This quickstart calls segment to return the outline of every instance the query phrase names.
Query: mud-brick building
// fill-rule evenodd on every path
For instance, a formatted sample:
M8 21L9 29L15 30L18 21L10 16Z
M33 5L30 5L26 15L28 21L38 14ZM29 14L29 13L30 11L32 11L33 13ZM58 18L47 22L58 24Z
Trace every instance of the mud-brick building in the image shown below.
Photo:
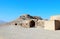
M44 29L51 30L60 30L60 15L56 16L51 16L50 20L49 21L45 21L44 25Z
M42 18L37 16L32 16L28 14L25 14L21 16L17 19L12 22L13 25L17 26L21 26L27 28L39 27L37 26L41 27L43 24L42 25L43 21L42 20L41 22Z

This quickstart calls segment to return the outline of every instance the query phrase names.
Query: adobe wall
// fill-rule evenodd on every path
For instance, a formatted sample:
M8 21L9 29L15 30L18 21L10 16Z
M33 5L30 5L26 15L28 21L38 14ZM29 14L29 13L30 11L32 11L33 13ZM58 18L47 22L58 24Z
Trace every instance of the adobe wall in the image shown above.
M42 27L43 29L44 25L44 21L46 20L39 20L35 19L31 19L29 20L25 20L25 22L21 24L23 24L23 28L25 25L28 29L28 27L26 26L30 26L30 22L33 20L35 23L35 28L38 28ZM27 24L28 25L26 25L26 24ZM29 27L29 28L30 28L31 27Z
M35 20L22 20L20 21L13 21L12 24L13 25L17 26L21 26L26 28L30 28L31 25L32 27L33 23L29 23L32 21L35 23ZM34 27L35 27L35 25L34 23Z
M44 28L44 29L49 30L60 30L60 21L58 20L48 20L50 21L45 21Z
M13 21L12 20L11 25L20 26L27 28L30 28L30 22L33 20L35 23L35 27L37 28L44 27L44 21L46 20L39 20L35 19L32 19L28 20L23 20L19 21L21 20Z
M55 21L49 20L50 21L45 21L44 25L44 29L49 30L55 30Z
M29 28L31 26L29 25L31 20L24 20L24 22L22 22L22 26L26 28Z
M44 21L46 20L39 20L36 22L36 26L37 28L42 27L43 29L44 25Z

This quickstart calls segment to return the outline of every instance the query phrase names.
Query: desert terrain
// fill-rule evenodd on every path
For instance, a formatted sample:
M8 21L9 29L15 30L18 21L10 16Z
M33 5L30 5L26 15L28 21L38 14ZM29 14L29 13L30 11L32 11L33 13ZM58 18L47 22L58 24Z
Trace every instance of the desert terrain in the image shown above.
M20 26L17 26L11 25L9 26L0 26L0 39L60 39L60 30L54 31L45 30L42 28L24 28Z

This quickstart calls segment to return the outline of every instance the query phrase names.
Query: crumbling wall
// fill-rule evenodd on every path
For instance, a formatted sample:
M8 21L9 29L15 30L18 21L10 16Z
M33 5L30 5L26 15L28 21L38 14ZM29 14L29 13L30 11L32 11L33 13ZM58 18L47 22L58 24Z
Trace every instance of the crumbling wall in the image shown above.
M44 21L46 20L42 20L34 19L30 19L28 20L23 20L19 21L21 20L14 21L13 20L12 25L25 27L27 28L36 27L36 28L39 27L44 27Z
M35 27L35 21L33 20L21 20L23 21L19 21L13 22L13 25L18 26L16 25L21 26L26 28Z
M44 21L46 20L38 20L36 23L36 27L42 27L43 29L44 25Z
M33 20L25 20L23 24L22 22L23 25L22 26L27 28L34 27L35 27L35 21Z

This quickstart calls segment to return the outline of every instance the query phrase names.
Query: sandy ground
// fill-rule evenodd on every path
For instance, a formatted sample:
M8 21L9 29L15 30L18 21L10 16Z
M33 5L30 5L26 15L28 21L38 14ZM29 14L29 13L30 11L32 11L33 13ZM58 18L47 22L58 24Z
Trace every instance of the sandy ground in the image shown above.
M60 31L59 30L57 31L51 31L45 30L41 28L42 29L34 28L29 28L31 29L27 28L23 28L19 26L15 26L11 25L13 26L0 26L0 39L60 39Z

